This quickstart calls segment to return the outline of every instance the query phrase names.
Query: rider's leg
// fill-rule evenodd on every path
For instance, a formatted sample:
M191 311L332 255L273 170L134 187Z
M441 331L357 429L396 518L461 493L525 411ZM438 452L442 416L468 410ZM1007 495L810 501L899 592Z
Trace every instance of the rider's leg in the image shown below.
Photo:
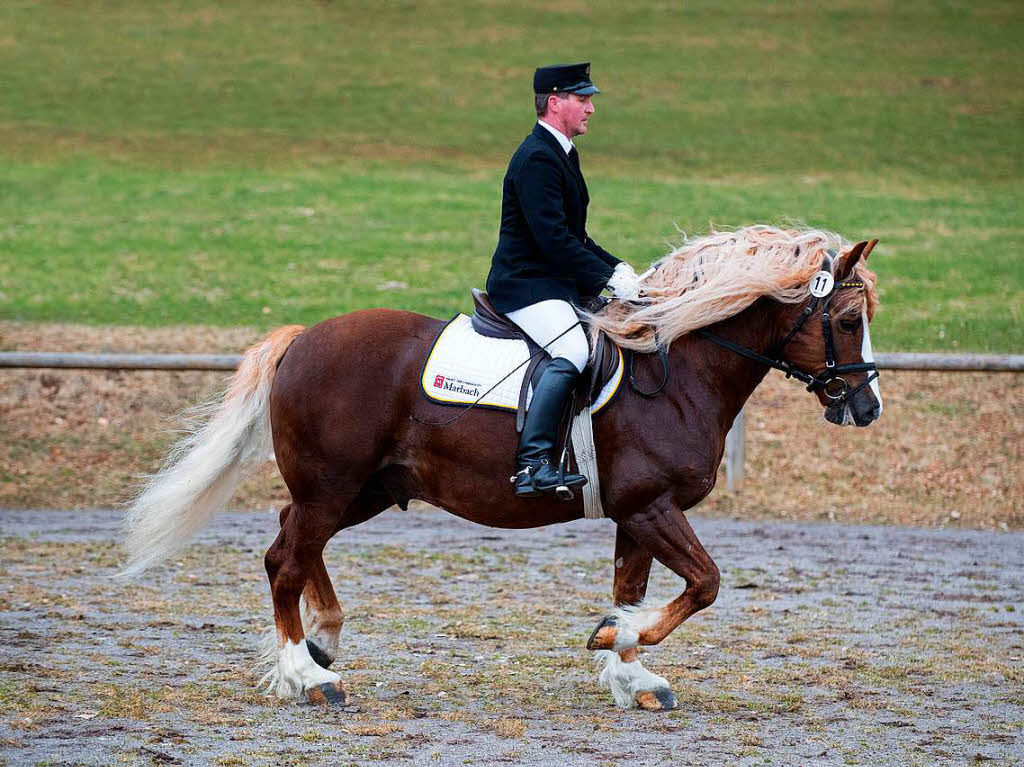
M571 487L586 484L586 478L577 474L566 474L564 479L556 468L554 454L558 427L569 395L578 376L585 367L590 352L586 336L571 305L565 301L548 300L508 313L509 318L550 354L552 359L535 387L520 439L517 460L516 494L528 498L562 486Z

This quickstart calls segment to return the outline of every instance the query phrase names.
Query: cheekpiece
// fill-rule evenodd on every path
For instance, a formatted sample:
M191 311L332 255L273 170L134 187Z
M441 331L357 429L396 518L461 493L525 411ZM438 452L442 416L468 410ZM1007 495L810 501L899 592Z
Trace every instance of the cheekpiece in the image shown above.
M573 64L544 66L537 69L534 78L534 94L544 94L564 92L573 93L580 95L592 95L600 92L590 78L590 62L582 62Z

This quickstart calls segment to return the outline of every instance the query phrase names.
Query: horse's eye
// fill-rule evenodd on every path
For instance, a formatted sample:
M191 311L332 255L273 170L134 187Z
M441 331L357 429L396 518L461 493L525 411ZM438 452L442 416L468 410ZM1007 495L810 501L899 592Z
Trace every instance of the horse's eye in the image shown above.
M844 332L851 333L855 332L861 326L861 318L855 319L845 319L839 320L840 329Z

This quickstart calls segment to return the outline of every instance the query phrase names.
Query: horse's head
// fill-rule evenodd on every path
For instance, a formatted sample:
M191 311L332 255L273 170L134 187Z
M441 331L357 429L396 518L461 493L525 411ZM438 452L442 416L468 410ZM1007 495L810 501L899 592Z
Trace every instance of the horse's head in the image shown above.
M826 258L821 271L812 277L807 300L786 314L792 325L783 329L782 356L796 368L813 374L815 380L808 387L825 407L824 415L829 422L839 425L867 426L882 414L882 401L872 354L869 327L877 302L874 291L875 275L863 264L878 240L859 242L845 252Z
M845 249L841 238L832 232L805 228L783 229L764 224L687 239L683 245L666 255L644 275L643 296L638 302L614 302L590 318L592 337L603 331L622 347L649 353L668 347L678 337L690 333L765 366L780 369L808 385L826 407L825 416L832 423L865 426L880 416L882 408L867 326L876 308L875 276L863 263L877 241L865 241ZM713 327L735 317L740 326L726 327L723 336ZM749 347L737 342L736 334L742 334ZM744 310L756 305L760 309L747 315Z

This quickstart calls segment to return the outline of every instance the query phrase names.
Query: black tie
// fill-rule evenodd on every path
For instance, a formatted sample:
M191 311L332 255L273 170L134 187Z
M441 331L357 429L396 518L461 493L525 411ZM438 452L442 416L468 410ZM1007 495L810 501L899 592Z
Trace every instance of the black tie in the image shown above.
M571 163L579 174L580 171L579 155L574 145L570 150L568 154Z

